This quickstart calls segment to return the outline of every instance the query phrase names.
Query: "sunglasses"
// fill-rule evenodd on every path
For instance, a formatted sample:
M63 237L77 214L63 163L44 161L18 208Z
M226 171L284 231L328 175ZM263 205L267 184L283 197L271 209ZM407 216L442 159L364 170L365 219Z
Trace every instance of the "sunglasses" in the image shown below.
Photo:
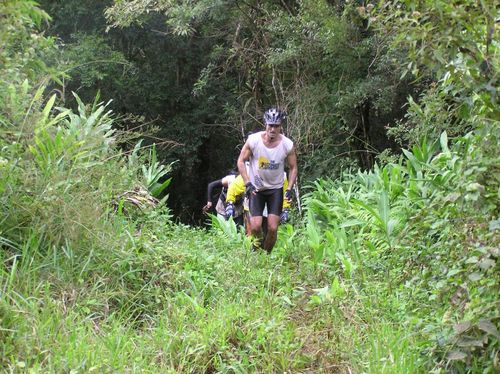
M267 124L267 126L274 127L276 128L281 126L281 124Z

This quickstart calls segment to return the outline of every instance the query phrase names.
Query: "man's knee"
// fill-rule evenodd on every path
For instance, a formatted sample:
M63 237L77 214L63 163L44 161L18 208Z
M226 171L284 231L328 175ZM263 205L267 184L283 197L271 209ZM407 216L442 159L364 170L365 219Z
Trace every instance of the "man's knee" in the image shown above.
M277 232L279 224L280 218L279 216L273 215L269 215L267 225L268 232L275 233Z
M252 226L251 230L251 234L254 236L261 236L262 231L260 227L256 227Z
M251 229L252 235L260 235L262 230L262 219L258 219L258 217L252 217L250 220L251 225Z

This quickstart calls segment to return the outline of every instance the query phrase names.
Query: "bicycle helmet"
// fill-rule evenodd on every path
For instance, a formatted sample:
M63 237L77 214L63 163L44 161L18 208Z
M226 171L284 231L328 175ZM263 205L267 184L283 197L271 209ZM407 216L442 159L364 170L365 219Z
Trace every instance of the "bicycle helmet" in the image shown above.
M277 108L276 107L272 107L265 112L263 117L265 125L281 125L285 118L285 113Z

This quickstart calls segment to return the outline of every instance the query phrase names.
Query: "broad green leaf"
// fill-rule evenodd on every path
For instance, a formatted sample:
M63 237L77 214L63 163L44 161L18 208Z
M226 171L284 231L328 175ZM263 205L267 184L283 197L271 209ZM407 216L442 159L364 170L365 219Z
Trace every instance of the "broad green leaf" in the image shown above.
M387 226L389 221L390 208L389 204L389 200L387 192L383 190L380 195L379 203L378 205L379 215L382 222L386 228L387 230Z
M353 219L351 220L347 220L342 222L338 227L341 228L346 228L358 226L363 225L366 223L362 221L357 219Z
M49 100L47 102L43 110L42 115L42 124L46 124L45 123L49 116L56 99L56 94L53 94Z
M485 258L480 261L479 261L478 265L481 269L486 270L495 266L496 262L495 260L489 258Z
M470 280L474 282L479 280L483 277L482 276L481 274L477 272L474 272L470 274L469 273L468 277Z
M477 347L481 348L485 345L484 344L482 340L468 339L461 339L457 341L457 346L459 347L468 348Z

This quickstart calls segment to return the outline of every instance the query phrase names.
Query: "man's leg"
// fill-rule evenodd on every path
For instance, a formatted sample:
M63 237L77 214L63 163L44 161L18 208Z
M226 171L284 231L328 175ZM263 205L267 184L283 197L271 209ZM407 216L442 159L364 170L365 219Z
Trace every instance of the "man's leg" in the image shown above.
M243 226L244 223L243 214L239 215L239 216L234 218L234 221L239 231L239 227Z
M250 218L251 234L255 241L254 244L254 250L256 246L260 248L262 239L262 216L251 216Z
M268 195L266 201L268 213L267 222L267 232L264 243L263 247L267 252L271 252L276 242L277 238L278 225L279 225L282 208L283 200L283 194L282 189L274 189L268 191Z
M262 223L263 238L265 238L267 235L268 225L267 220L267 216L263 216Z
M263 247L267 252L271 252L275 244L277 239L277 235L278 227L280 221L280 217L279 215L269 214L267 218L267 235L266 235Z
M245 211L243 215L244 219L244 224L246 236L251 236L251 228L250 217L250 213L247 211Z
M265 205L265 196L259 193L249 196L249 202L250 224L251 234L254 240L253 248L256 249L261 247L262 237L262 215L263 209Z

